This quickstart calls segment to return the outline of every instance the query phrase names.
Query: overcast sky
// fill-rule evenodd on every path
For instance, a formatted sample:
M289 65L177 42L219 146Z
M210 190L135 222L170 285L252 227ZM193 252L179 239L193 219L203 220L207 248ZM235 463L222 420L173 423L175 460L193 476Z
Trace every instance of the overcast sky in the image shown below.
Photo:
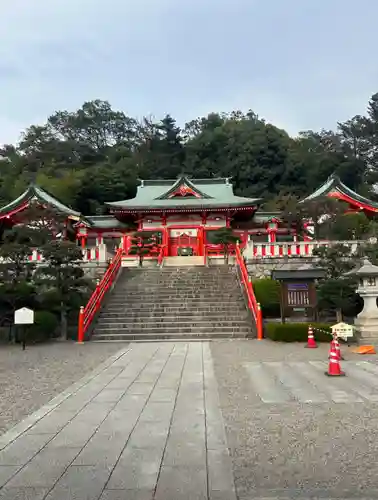
M110 101L113 107L134 116L171 114L181 123L213 111L247 110L251 107L256 113L293 134L304 129L334 128L337 122L365 112L369 97L378 90L378 61L376 55L377 0L71 0L0 0L1 29L0 34L0 143L17 141L21 131L31 124L42 124L55 110L79 108L84 101L98 98Z

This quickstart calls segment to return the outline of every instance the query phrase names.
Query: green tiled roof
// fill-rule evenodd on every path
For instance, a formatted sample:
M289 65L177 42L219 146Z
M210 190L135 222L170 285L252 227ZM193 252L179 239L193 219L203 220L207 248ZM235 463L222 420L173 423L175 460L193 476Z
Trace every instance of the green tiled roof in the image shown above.
M273 212L266 212L258 210L255 214L254 218L255 222L268 222L272 220L273 219L280 219L281 215L281 212L277 211Z
M229 180L224 178L210 179L189 179L186 177L182 177L177 180L157 180L141 181L135 198L116 202L106 203L110 208L116 211L134 211L150 209L185 209L218 208L232 208L254 206L261 200L258 198L247 198L234 195L233 191L233 187ZM182 185L186 186L198 193L198 197L168 197Z
M370 206L373 208L378 209L378 203L371 200L360 195L349 188L343 183L337 175L333 174L327 180L323 185L318 188L315 192L308 196L299 203L314 200L321 197L327 196L329 193L336 192L349 197L359 203Z
M123 223L117 219L112 215L105 215L103 216L87 216L86 218L90 225L92 227L100 229L116 229L127 228L128 226L127 224Z
M44 204L49 205L53 207L60 213L65 214L72 217L79 218L81 217L81 214L67 206L62 203L47 192L35 184L31 184L19 197L5 206L0 208L0 216L8 213L35 199Z

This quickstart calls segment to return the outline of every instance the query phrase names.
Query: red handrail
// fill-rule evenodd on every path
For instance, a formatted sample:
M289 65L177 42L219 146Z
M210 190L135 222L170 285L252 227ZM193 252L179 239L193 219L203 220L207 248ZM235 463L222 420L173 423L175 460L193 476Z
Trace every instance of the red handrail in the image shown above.
M253 316L256 323L257 331L257 339L260 340L263 338L263 325L262 314L260 305L257 301L254 292L251 279L249 275L243 258L240 249L239 245L236 245L236 253L235 251L237 265L239 266L241 278L246 291L248 302L248 306Z
M165 245L162 245L160 248L160 250L158 256L158 265L161 266L163 262L164 258L165 250Z
M80 308L78 327L78 343L84 343L85 334L95 315L100 308L104 297L107 291L115 281L122 262L122 256L124 252L122 248L118 248L116 254L102 278L97 285L86 306Z

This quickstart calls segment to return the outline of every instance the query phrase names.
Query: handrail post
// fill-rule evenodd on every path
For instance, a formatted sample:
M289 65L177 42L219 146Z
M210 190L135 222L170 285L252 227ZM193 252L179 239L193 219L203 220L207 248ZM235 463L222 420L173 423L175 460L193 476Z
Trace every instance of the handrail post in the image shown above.
M257 303L257 340L263 340L263 325L262 312L261 308L260 303Z
M79 314L78 331L78 335L77 342L81 344L85 343L84 342L84 308L82 305L80 308Z

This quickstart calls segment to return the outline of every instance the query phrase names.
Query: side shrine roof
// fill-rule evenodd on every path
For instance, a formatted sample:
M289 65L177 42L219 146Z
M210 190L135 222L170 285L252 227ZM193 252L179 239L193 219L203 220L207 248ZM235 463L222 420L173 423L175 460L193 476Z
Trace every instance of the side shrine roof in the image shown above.
M23 210L34 200L38 201L41 203L54 207L59 212L75 219L81 218L81 214L62 203L46 191L35 184L31 184L20 196L8 204L0 208L0 219L12 214Z
M186 176L182 176L175 180L153 180L141 181L136 194L135 198L121 201L106 203L113 211L124 211L129 212L150 209L154 210L159 209L167 210L173 209L231 208L256 206L260 200L259 198L247 198L234 195L233 191L233 187L228 178L200 179L190 179Z
M329 177L325 183L318 188L315 192L303 199L300 203L317 199L325 196L342 200L348 203L354 204L368 211L378 212L378 203L358 194L343 183L337 175L334 174Z

